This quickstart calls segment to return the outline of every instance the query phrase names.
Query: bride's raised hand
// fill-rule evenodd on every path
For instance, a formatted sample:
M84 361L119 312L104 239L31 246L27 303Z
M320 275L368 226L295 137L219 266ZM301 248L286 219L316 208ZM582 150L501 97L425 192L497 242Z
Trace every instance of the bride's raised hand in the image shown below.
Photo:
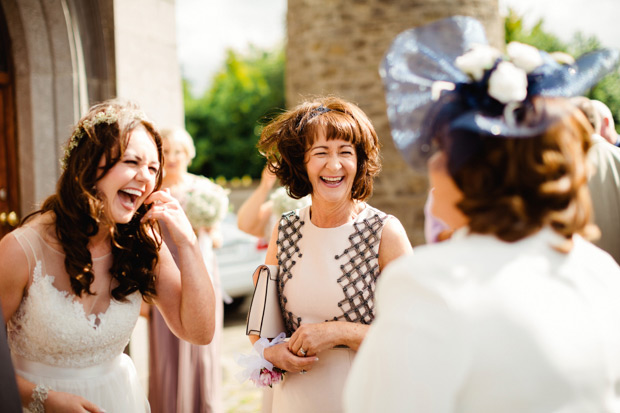
M46 413L82 413L86 412L93 413L103 413L106 411L93 403L79 396L68 393L52 391L50 391L46 400L44 403L44 408Z
M154 192L145 200L145 204L151 204L150 208L143 218L143 220L160 220L165 222L175 244L179 246L187 244L195 244L196 240L196 236L188 219L179 202L170 194L168 189Z

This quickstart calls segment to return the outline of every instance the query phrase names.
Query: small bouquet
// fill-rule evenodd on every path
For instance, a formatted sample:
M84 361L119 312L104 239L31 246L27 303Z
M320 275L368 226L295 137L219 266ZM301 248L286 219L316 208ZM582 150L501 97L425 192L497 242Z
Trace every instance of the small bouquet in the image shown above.
M270 370L266 367L261 369L259 373L258 378L250 377L250 380L258 387L271 387L275 384L279 383L283 377L284 371L276 367L272 367L274 370Z
M237 375L241 382L248 379L254 383L257 387L271 387L275 384L279 383L283 378L285 371L278 368L264 358L264 349L283 342L285 338L285 334L281 333L270 342L265 338L261 338L254 344L253 348L257 354L246 355L242 354L238 356L237 363L245 369Z
M213 227L217 223L223 220L228 211L229 205L228 195L229 191L205 178L198 178L188 190L183 200L182 205L187 216L194 229Z
M311 199L309 195L300 199L295 199L289 196L287 192L285 187L280 187L271 194L270 199L273 203L273 214L279 218L283 213L294 210L299 209L311 204Z

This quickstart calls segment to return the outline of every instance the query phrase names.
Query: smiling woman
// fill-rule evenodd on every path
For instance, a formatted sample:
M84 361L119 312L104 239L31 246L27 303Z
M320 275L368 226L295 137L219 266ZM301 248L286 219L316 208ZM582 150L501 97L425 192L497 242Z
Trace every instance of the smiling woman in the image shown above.
M313 196L336 201L347 198L352 189L357 170L357 158L354 146L349 142L341 140L327 140L323 132L316 139L314 143L307 152L305 161L306 165L307 174L313 188Z
M0 296L22 404L30 411L147 412L149 408L132 362L123 352L139 315L141 300L151 301L163 313L172 331L180 337L204 345L212 339L214 327L214 301L213 290L193 231L178 202L167 193L158 190L161 183L162 144L159 132L135 105L110 100L93 107L77 124L68 142L63 164L64 168L55 193L44 202L42 208L25 218L21 226L0 241ZM166 224L178 253L177 267L153 220L160 220Z
M324 98L305 103L281 115L265 128L259 142L261 153L265 154L270 168L295 199L311 195L312 205L284 213L272 233L265 264L279 265L278 290L288 341L264 349L264 358L276 367L286 371L283 381L274 388L273 412L291 412L342 411L341 400L342 389L353 359L374 317L374 294L376 281L387 264L399 256L409 253L411 248L403 227L396 218L372 207L365 202L372 192L374 178L380 170L378 138L370 121L360 108L339 98Z
M121 223L129 223L140 205L142 205L147 196L152 193L156 183L155 178L159 176L159 169L160 163L156 144L152 137L142 125L129 133L127 145L119 161L103 176L97 181L95 187L98 191L107 201L107 210L114 222ZM104 168L106 159L102 158L98 168Z

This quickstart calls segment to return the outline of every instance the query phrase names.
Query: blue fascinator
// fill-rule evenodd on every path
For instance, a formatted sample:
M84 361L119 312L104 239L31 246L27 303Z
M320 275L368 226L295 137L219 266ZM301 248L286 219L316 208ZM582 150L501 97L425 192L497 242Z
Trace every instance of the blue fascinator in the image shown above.
M581 95L613 69L620 59L620 53L616 50L602 49L583 55L576 61L566 54L549 54L528 45L513 42L508 45L505 54L489 46L482 25L472 17L455 16L403 32L395 38L381 65L380 72L385 88L389 120L394 141L408 163L416 169L423 170L432 151L432 141L440 111L449 112L442 127L448 127L451 132L466 131L470 135L506 138L530 138L541 134L547 127L544 116L525 122L523 114L533 108L531 100L534 96L567 97ZM454 139L450 160L462 164L475 150L476 142L458 142Z

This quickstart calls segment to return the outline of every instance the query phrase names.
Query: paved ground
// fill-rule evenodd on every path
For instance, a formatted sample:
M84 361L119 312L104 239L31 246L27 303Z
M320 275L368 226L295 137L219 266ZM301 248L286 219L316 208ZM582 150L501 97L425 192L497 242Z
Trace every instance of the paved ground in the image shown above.
M242 353L249 354L253 351L245 332L245 323L249 300L245 300L235 311L230 308L225 311L225 316L222 349L223 387L223 402L226 413L252 413L261 411L262 390L255 387L250 381L240 382L235 375L241 370L236 361L236 356ZM131 355L135 362L144 390L148 389L148 344L146 319L140 318L131 340Z
M226 311L225 316L222 350L223 384L223 394L225 411L231 413L239 413L260 412L261 402L261 390L248 381L241 383L235 376L241 369L236 362L236 356L241 353L250 354L252 350L250 343L245 333L245 324L248 305L247 301L236 311Z

